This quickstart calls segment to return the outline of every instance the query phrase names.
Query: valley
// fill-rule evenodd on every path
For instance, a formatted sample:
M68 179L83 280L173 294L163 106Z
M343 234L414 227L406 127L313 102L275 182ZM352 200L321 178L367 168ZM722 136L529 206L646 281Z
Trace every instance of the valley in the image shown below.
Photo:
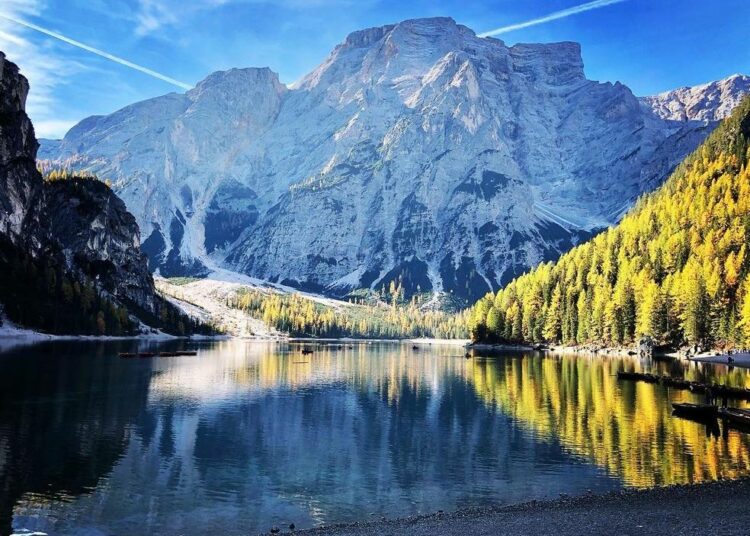
M340 338L391 339L452 339L465 342L468 337L466 322L467 317L465 311L441 311L436 304L420 301L415 297L408 301L399 300L398 295L362 297L351 301L338 300L310 293L301 293L289 287L273 286L228 271L217 271L204 278L156 278L156 289L185 312L219 328L222 333L235 337L263 340L278 340L290 337L335 339Z
M619 220L641 194L659 186L670 171L731 111L750 87L750 78L741 76L637 99L623 84L595 83L584 78L580 47L574 43L507 46L501 41L481 38L448 18L406 21L350 34L317 69L292 86L284 86L270 69L236 69L214 73L185 94L172 94L128 107L109 116L87 118L60 140L41 140L37 164L48 174L104 178L134 216L142 233L138 240L160 291L182 312L236 337L274 338L286 335L405 337L466 337L454 316L490 291L497 291L533 266L556 259ZM327 327L298 328L261 305L236 307L238 292L260 292L252 301L301 300L294 308L309 304ZM400 291L398 316L387 311L395 287ZM322 130L309 131L298 124L324 118ZM559 155L536 153L534 147L549 147L552 139ZM104 320L118 332L123 320ZM589 138L583 144L572 141L584 131ZM188 278L182 286L169 283L176 277ZM205 120L216 121L207 137ZM315 147L301 152L287 145ZM364 313L356 307L376 305ZM585 145L586 156L575 153Z

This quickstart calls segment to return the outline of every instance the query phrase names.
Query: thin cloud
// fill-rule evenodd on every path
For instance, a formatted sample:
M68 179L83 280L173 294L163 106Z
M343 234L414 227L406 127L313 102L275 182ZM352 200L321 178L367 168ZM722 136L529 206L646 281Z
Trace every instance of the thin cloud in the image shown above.
M502 27L479 34L480 37L488 37L506 33L538 25L565 18L582 13L623 2L628 0L596 0L551 13L541 17L518 23Z
M54 38L66 43L122 65L143 73L186 90L190 90L193 86L177 80L148 68L139 65L122 58L72 39L63 35L26 21L6 14L0 13L0 18L4 19Z

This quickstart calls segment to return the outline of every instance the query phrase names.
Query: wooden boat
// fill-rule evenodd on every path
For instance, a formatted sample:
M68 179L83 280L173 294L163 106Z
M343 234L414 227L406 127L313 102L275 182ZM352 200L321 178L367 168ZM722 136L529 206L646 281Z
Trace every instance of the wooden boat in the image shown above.
M721 418L731 423L741 425L746 427L750 427L750 410L737 408L727 407L725 408L719 408L718 413Z
M661 383L666 386L681 389L689 389L691 384L690 381L678 378L674 378L667 376L661 376Z
M719 409L716 405L704 404L682 403L673 403L672 406L675 413L688 416L707 418L715 418Z
M617 378L620 380L632 380L636 381L641 379L641 374L639 373L621 371L617 373Z
M635 372L628 372L622 371L617 373L617 377L619 380L623 380L642 381L648 383L658 383L660 379L658 376L652 374Z

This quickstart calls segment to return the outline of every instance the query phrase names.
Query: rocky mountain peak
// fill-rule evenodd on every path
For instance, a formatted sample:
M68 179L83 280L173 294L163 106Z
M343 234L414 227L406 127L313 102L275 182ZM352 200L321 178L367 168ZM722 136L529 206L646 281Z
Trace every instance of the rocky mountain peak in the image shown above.
M373 27L352 32L345 38L344 42L338 45L334 50L334 52L343 49L352 49L369 47L378 42L382 39L384 35L391 31L395 26L395 24L391 24L379 27Z
M351 33L318 67L289 89L282 89L271 71L238 69L212 75L188 94L138 103L70 133L44 154L110 177L141 226L152 268L165 275L206 274L215 264L261 278L339 295L358 288L379 288L398 281L408 293L437 291L473 300L542 260L556 257L594 230L615 222L640 194L657 186L675 165L704 139L714 124L665 120L645 108L625 85L587 81L578 43L505 45L501 40L481 37L447 17L410 20Z
M0 234L8 235L14 242L21 235L29 207L41 187L41 179L36 171L35 162L38 145L31 122L25 112L25 106L30 84L15 64L7 60L4 54L0 51Z
M259 87L264 88L268 87L278 94L284 93L287 89L279 80L278 74L267 67L236 68L212 73L196 84L195 88L188 91L187 95L193 100L197 100L204 94L218 91L223 92L238 92L242 90L252 90Z
M724 79L690 87L684 87L669 91L653 96L648 96L641 99L642 105L649 109L660 118L677 121L717 121L728 117L733 109L737 106L744 95L750 93L750 76L739 74L734 74Z

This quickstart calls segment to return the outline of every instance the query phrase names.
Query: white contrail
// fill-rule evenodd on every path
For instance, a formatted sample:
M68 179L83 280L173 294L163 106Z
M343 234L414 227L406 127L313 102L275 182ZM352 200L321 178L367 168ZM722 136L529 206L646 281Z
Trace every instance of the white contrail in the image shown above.
M34 24L2 13L0 13L0 18L2 18L30 29L34 30L74 46L105 58L119 64L133 69L179 87L186 90L190 90L193 86L177 80L109 53L85 44Z
M489 37L533 26L564 18L592 10L627 1L625 0L595 0L589 2L551 13L547 15L534 19L502 27L479 34L480 37Z

